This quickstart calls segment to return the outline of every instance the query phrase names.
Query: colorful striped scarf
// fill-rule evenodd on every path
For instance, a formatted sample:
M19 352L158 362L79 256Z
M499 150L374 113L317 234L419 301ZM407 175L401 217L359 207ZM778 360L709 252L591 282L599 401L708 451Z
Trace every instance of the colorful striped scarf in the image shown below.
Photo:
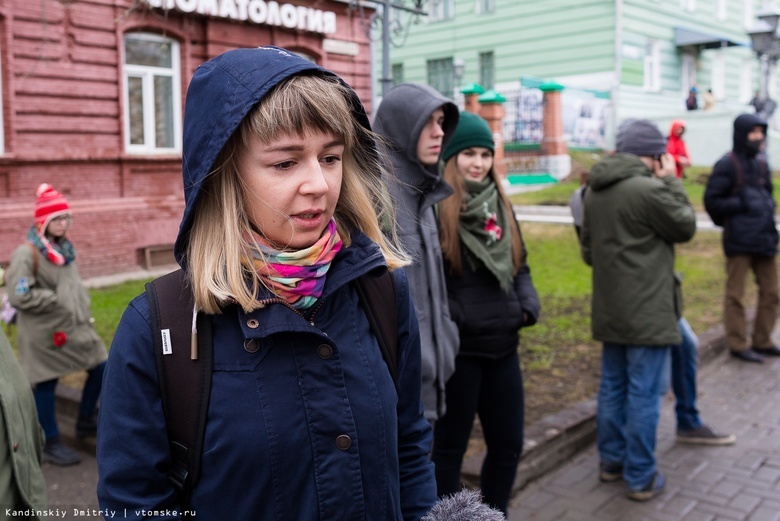
M38 249L48 261L55 265L60 266L68 265L75 260L76 253L72 243L64 237L50 242L45 235L39 233L36 226L32 226L28 232L26 240Z
M319 240L312 246L301 250L289 252L276 250L266 245L261 237L255 234L251 238L258 246L264 258L256 251L251 260L257 273L271 291L297 309L305 310L311 308L322 295L326 275L335 256L342 247L343 243L337 231L335 221L331 220Z

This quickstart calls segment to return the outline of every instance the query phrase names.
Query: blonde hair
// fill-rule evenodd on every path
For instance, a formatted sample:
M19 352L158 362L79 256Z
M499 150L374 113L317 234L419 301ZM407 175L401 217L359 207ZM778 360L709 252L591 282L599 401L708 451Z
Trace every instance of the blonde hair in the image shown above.
M219 313L221 304L233 299L246 313L260 307L257 298L258 291L263 282L246 260L262 253L251 238L253 227L243 203L246 191L238 172L238 157L252 135L264 142L270 142L281 134L304 136L312 131L336 134L345 140L341 193L333 216L345 247L351 244L350 230L358 229L379 246L390 270L410 264L408 256L399 246L395 230L395 215L386 181L390 176L383 165L387 164L374 146L377 136L358 122L349 101L354 94L336 78L322 75L296 75L280 83L247 115L224 147L202 187L202 193L196 208L186 250L186 255L196 306L207 313Z
M457 159L460 152L448 160L445 164L443 178L454 188L454 193L438 205L439 232L442 254L449 264L449 272L454 275L459 276L463 274L461 251L461 245L459 236L460 218L460 212L464 202L466 190L463 176L458 172ZM509 230L512 247L512 254L515 275L524 262L524 255L522 239L519 228L516 224L512 205L505 193L500 178L492 166L488 174L492 179L497 188L499 196L499 203L504 206L505 211L515 225L509 226Z

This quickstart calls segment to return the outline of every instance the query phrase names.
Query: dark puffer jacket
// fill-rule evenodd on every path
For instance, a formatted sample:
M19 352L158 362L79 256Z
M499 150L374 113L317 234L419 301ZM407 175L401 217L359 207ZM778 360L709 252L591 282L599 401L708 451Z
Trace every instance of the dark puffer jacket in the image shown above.
M466 258L466 249L462 247L463 257L463 275L456 276L449 273L449 265L445 264L445 269L450 311L453 319L458 326L460 338L460 349L459 356L475 356L498 359L517 349L518 341L518 329L536 324L540 311L540 302L532 281L529 267L524 261L522 266L516 275L508 293L502 290L496 277L483 264L473 270L471 264Z
M761 126L766 130L766 122L761 118L753 114L743 114L734 121L733 150L716 163L708 182L704 196L705 208L715 223L722 223L723 229L722 241L725 254L731 256L746 254L773 256L777 254L778 233L775 222L775 203L772 195L773 189L769 168L764 157L757 156L746 147L748 133L756 126Z

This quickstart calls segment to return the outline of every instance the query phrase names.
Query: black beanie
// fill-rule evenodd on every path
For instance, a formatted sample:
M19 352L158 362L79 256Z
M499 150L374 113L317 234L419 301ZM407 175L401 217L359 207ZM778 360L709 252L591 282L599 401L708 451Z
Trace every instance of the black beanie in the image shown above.
M666 153L667 145L667 141L656 124L651 121L644 119L628 119L619 126L616 137L616 152L633 154L638 156L653 157L662 155Z
M486 120L475 114L463 111L460 115L457 126L449 143L445 149L443 159L445 161L463 150L473 147L483 147L495 152L495 146L491 130Z

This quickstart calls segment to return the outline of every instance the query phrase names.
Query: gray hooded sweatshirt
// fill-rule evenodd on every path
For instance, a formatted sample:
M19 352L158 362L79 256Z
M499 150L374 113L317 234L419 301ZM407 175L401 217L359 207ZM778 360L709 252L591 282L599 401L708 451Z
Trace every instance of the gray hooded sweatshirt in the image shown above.
M436 420L446 412L445 384L454 371L459 345L458 330L450 315L437 225L433 206L453 193L453 189L444 181L438 165L423 165L417 157L417 144L423 128L433 112L441 106L445 115L442 152L445 148L458 122L458 109L451 101L429 86L420 84L398 84L387 93L377 111L373 129L390 140L390 153L397 182L390 182L397 208L398 231L401 244L413 257L413 264L405 268L410 284L415 310L418 316L422 346L422 394L426 419Z

